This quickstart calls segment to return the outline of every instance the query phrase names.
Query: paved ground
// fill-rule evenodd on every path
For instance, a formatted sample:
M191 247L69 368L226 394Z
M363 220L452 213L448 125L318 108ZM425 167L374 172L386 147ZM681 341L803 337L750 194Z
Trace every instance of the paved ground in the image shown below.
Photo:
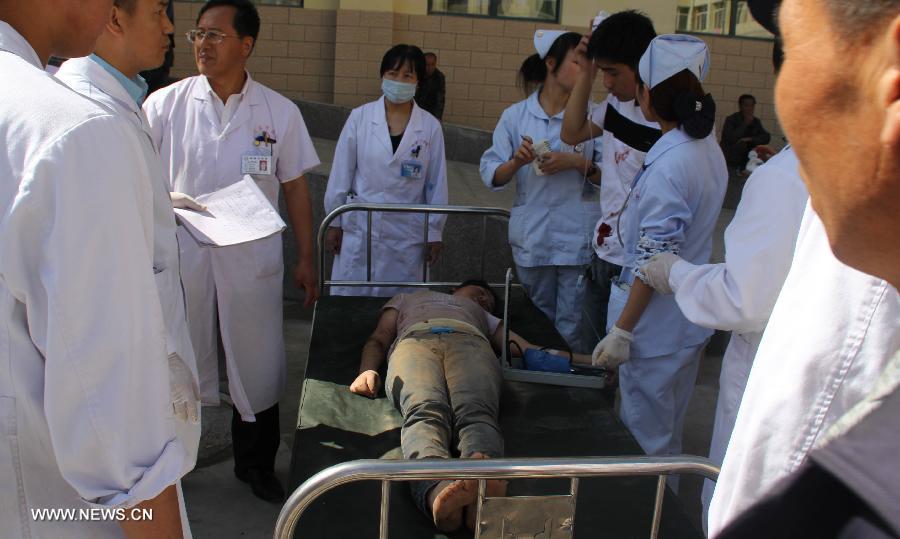
M194 537L201 539L212 538L270 538L280 507L254 498L247 486L233 477L229 444L230 406L203 409L204 437L200 464L183 481L189 517ZM280 406L282 442L276 464L276 472L284 483L287 477L300 391L307 358L312 313L295 302L285 302L285 335L288 363L288 391ZM705 455L708 449L718 388L718 378L721 365L721 355L708 355L701 363L697 384L690 406L685 428L684 451L689 454ZM510 207L513 199L513 189L492 193L481 184L476 164L449 162L450 203L464 205ZM700 480L685 477L681 484L681 498L699 527L699 500ZM323 163L317 171L326 174L333 156L334 141L316 140L316 147ZM733 215L733 210L722 211L717 231L713 259L722 260L722 233Z

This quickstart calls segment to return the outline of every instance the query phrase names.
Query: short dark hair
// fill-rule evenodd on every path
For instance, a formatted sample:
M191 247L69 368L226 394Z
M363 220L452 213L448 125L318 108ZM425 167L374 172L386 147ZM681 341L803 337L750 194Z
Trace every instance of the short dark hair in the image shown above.
M876 30L890 23L892 18L900 13L900 0L826 0L827 9L830 15L831 23L838 33L854 42L864 41L868 39L872 30Z
M130 15L134 13L135 5L137 0L114 0L113 5L121 9Z
M495 309L500 306L500 300L497 294L485 280L481 279L468 279L459 284L456 288L456 290L463 288L467 286L474 286L479 287L487 291L493 296Z
M627 65L636 71L641 57L657 34L649 17L637 10L626 10L611 15L601 22L591 36L588 44L587 53L588 57L594 60L603 60Z
M427 57L431 57L435 58L436 61L437 57L436 53L432 52L425 52L424 55L427 59Z
M410 62L417 76L418 81L424 81L426 77L425 55L420 48L414 45L404 44L398 44L389 49L383 57L380 68L380 76L382 76L389 70L401 68Z
M749 94L743 94L739 97L738 102L740 106L744 101L748 99L752 101L754 105L758 102L757 101L756 99L753 95Z
M252 37L255 43L258 38L260 27L260 18L257 9L251 0L208 0L200 9L195 24L199 24L200 19L206 11L212 8L219 7L231 7L235 8L234 18L232 23L235 30L240 37Z
M521 66L517 77L519 86L523 89L526 94L530 94L536 86L543 83L548 75L546 60L552 57L555 61L554 74L559 70L569 51L577 47L581 39L579 34L572 32L567 32L556 38L543 59L537 53L527 57Z

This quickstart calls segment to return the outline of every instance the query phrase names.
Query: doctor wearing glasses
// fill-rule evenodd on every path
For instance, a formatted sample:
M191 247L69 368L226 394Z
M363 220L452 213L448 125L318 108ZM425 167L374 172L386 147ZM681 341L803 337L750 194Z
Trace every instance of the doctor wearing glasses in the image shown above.
M301 259L293 275L297 286L305 290L307 307L317 298L317 281L314 269L311 208L305 173L320 163L298 108L286 98L253 80L245 69L258 35L261 20L250 0L211 0L200 8L196 29L186 34L193 48L199 74L151 94L144 105L153 138L162 158L174 205L192 207L192 197L217 191L241 180L249 173L275 209L282 191ZM278 404L284 389L285 367L282 303L283 255L280 234L236 245L217 247L199 244L183 227L178 227L178 239L189 326L197 360L202 403L218 404L217 328L224 346L230 396L234 403L232 429L236 477L249 483L256 496L274 503L283 500L284 492L274 474L274 462L279 443Z
M383 57L380 68L382 97L352 110L337 143L324 201L326 214L347 203L447 204L448 194L443 133L439 120L415 104L413 99L418 85L425 77L425 56L417 46L401 44L390 48ZM447 216L430 215L426 243L424 215L372 212L371 281L415 282L424 280L424 263L435 264L441 250L442 230ZM367 217L365 212L347 212L331 222L326 238L326 248L335 254L331 280L367 281ZM332 295L391 296L404 292L403 288L377 286L369 287L331 286Z

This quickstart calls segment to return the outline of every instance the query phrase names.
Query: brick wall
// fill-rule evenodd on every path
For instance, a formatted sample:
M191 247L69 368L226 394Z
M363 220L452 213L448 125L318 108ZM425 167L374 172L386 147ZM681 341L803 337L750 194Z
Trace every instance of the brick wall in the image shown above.
M558 29L562 26L530 22L433 15L410 15L383 11L329 10L260 6L262 25L259 41L248 68L256 79L291 98L354 106L373 100L380 95L379 65L383 54L394 43L411 43L438 54L438 67L447 77L447 93L444 121L492 130L503 109L525 97L516 84L517 71L525 57L533 53L533 34L536 28ZM737 97L744 92L754 94L758 100L757 113L780 147L781 130L775 118L772 91L774 80L771 65L771 42L710 36L701 36L710 44L712 69L705 88L717 99L719 127L727 115L737 110ZM180 36L191 27L201 4L180 1L175 3L177 42L174 76L187 76L195 72L191 48ZM593 98L601 99L606 95L598 82ZM586 29L569 27L571 31L582 32Z
M757 100L756 113L765 127L772 135L771 143L777 147L783 146L783 132L775 113L773 89L774 89L775 76L772 64L772 51L773 43L769 41L708 36L700 36L709 44L711 56L711 69L704 87L717 101L717 125L720 129L726 116L738 111L738 97L746 93L754 95Z
M258 6L261 22L259 39L247 68L255 79L290 98L332 103L334 98L335 41L337 16L337 11L267 6ZM176 55L172 76L178 78L196 74L191 45L183 38L184 33L193 26L202 3L175 2Z

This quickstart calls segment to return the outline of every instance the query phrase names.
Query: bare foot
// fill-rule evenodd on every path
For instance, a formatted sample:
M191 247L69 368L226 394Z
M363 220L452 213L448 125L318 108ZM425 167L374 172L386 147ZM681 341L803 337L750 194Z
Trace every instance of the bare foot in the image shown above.
M504 480L487 480L485 488L485 497L502 497L506 495L508 481ZM474 532L476 526L477 508L478 499L477 498L477 481L476 483L476 496L474 501L470 504L466 506L465 515L467 527ZM488 459L488 456L479 452L475 452L468 458L477 459Z
M446 532L454 531L462 525L463 513L464 508L475 500L477 496L477 480L457 480L450 482L444 481L435 486L432 492L433 497L432 508L434 523L438 530Z

